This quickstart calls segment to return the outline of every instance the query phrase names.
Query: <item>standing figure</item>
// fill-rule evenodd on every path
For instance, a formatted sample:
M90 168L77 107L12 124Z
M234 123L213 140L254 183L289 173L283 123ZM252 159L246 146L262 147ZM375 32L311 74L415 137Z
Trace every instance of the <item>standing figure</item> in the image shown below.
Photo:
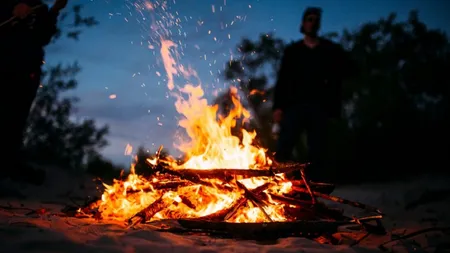
M23 134L29 113L41 81L41 69L44 59L44 48L51 40L57 31L57 18L61 9L67 5L67 0L55 0L54 5L50 8L40 0L1 0L0 5L0 82L1 92L0 103L2 122L3 143L10 152L2 152L2 176L8 176L14 179L24 180L28 179L37 183L43 180L43 173L38 173L26 164L21 156L21 151L23 143Z
M294 148L302 131L306 131L308 151L308 159L312 166L310 174L320 174L321 163L326 143L327 123L330 118L339 118L341 113L341 86L343 78L349 73L349 61L346 53L341 46L331 41L318 36L321 21L322 9L314 7L310 7L305 10L302 20L300 31L305 35L303 39L286 47L281 62L274 93L273 116L274 122L279 124L279 134L275 158L279 162L291 161Z

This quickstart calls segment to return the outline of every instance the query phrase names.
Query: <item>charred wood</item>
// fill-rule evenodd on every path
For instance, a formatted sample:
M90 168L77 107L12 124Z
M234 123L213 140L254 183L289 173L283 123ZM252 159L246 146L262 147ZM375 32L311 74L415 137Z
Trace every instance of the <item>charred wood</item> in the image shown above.
M374 212L379 214L383 214L380 210L374 207L354 201L352 201L338 197L325 194L318 192L313 192L313 194L317 197L329 200L335 202L348 205L359 208ZM293 186L292 189L299 192L308 193L308 191L304 188Z
M277 202L282 204L298 206L305 207L311 207L312 203L312 201L305 200L301 200L293 198L283 196L270 193L269 194L273 200Z
M150 186L141 188L139 189L127 189L127 193L149 192L150 192L154 190L175 190L181 187L183 187L193 185L193 183L188 181L173 181L171 182L162 182L152 183L151 188Z

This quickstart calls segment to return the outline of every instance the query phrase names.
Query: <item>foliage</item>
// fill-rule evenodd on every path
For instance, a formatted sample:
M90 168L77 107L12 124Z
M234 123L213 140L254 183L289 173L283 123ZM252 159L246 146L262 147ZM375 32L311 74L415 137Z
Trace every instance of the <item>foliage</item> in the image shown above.
M74 104L79 99L72 97L63 97L62 94L66 91L76 88L77 83L74 76L79 72L79 67L75 64L65 67L59 65L52 68L44 76L43 83L35 100L29 116L29 124L26 132L25 143L26 150L33 160L44 162L50 162L68 166L72 168L79 168L86 160L90 156L96 156L98 150L108 144L104 138L108 131L108 127L97 128L93 120L86 120L79 122L73 121L71 118L74 108Z
M25 133L24 149L29 158L37 162L51 163L71 168L80 168L88 161L96 161L98 164L99 156L98 151L107 144L105 137L108 132L108 128L106 126L98 128L93 120L89 120L76 121L71 118L74 111L74 105L79 100L75 97L70 97L64 96L65 92L76 88L77 84L75 77L81 68L75 63L67 66L60 65L47 67L42 76L42 84L32 107L28 121L28 126ZM80 13L81 5L74 5L71 11L66 12L61 14L58 33L54 38L54 43L65 32L68 38L77 39L82 27L89 27L97 24L93 17L82 17ZM73 16L73 22L67 23L67 17Z
M405 174L412 168L423 167L433 160L435 166L442 162L448 162L441 147L448 147L449 103L450 79L445 75L449 68L450 45L446 34L438 30L429 29L419 18L417 11L412 11L407 21L397 21L394 13L375 22L367 22L353 31L345 30L339 35L335 33L326 36L338 41L347 50L358 69L357 75L344 84L345 117L341 120L330 123L328 151L325 157L329 170L325 173L336 178L351 172L353 176L364 177L386 177L385 173ZM253 111L260 126L259 137L269 148L273 148L273 140L268 130L271 124L271 105L262 101L270 101L272 88L267 84L274 81L273 74L279 62L284 45L283 41L270 35L262 35L257 41L243 40L238 47L239 57L229 64L225 77L237 84L248 98L248 105ZM226 100L228 94L224 93L217 101ZM370 168L379 173L366 173ZM300 151L300 158L305 156ZM298 150L303 150L300 144Z
M67 8L61 12L58 22L59 22L57 32L53 38L53 42L54 42L64 36L71 39L78 40L83 28L91 27L97 25L98 21L94 17L90 16L83 16L82 11L83 5L79 4L75 4ZM51 0L45 0L44 2L49 5L54 1Z
M341 39L343 46L349 49L354 59L360 68L360 72L356 79L348 83L346 88L347 100L354 108L353 112L349 115L349 122L353 126L354 142L354 149L353 154L360 164L364 163L372 165L372 169L378 169L382 166L386 166L387 162L391 163L399 174L407 174L411 168L422 168L426 166L439 168L443 162L448 162L442 152L442 148L448 145L448 110L450 82L445 74L449 66L450 46L447 36L441 31L430 29L420 20L416 11L412 11L407 21L403 22L396 21L396 17L394 13L376 22L368 22L354 32L345 31Z

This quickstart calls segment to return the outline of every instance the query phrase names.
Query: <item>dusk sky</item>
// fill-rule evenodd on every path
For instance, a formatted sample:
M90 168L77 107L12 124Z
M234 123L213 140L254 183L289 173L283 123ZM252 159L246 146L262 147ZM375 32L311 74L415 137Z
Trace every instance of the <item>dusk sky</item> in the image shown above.
M84 4L84 15L93 15L99 22L98 26L84 30L79 41L61 40L47 48L46 64L79 62L83 70L78 77L79 85L74 94L80 98L77 112L75 116L79 118L93 118L100 124L108 124L110 128L109 145L102 153L115 162L126 164L131 160L123 154L127 142L134 147L142 145L154 150L161 144L173 151L173 137L177 128L177 113L174 106L174 99L167 95L166 75L161 63L159 48L150 49L148 42L151 36L149 19L144 20L135 9L132 1L112 0L78 0L73 2ZM183 64L189 64L196 69L209 96L212 97L213 91L227 86L220 74L231 54L236 52L236 46L243 37L255 38L262 33L273 32L277 36L289 41L301 38L298 27L303 10L308 6L318 6L323 8L322 32L341 31L345 28L354 29L364 22L377 20L395 11L401 21L406 19L408 12L413 9L418 9L421 18L432 28L440 28L449 33L450 22L446 14L450 8L450 1L444 0L271 0L177 0L176 2L168 1L172 8L171 12L177 12L182 21L181 38L184 45ZM110 94L116 94L116 99L110 99Z

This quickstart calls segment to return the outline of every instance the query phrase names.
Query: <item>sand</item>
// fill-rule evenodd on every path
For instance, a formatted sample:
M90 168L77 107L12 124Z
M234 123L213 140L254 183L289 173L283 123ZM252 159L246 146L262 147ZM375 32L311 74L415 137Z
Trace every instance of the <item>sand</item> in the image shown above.
M411 209L405 210L405 205L419 198L424 192L436 189L445 189L446 179L426 178L405 183L379 184L339 187L334 191L335 195L377 206L388 215L383 221L389 233L384 236L371 235L355 247L325 245L303 238L288 238L270 242L262 242L213 238L206 236L186 236L152 231L146 225L131 229L126 229L123 224L112 222L100 222L89 219L63 218L47 214L28 214L32 210L42 208L51 212L58 212L64 205L69 203L68 196L78 196L82 197L96 193L95 186L86 176L79 176L53 169L45 185L40 187L21 185L6 181L1 182L4 188L16 189L0 199L0 253L41 252L141 252L179 253L183 252L216 253L241 253L328 252L380 252L377 245L390 239L392 233L407 233L429 227L450 225L448 200L441 200ZM428 233L412 238L415 240L404 240L386 245L388 249L398 252L449 252L450 246L443 243L450 241L449 236L441 233ZM348 214L360 215L359 211L352 209L345 209ZM344 238L344 242L351 243L351 239Z

